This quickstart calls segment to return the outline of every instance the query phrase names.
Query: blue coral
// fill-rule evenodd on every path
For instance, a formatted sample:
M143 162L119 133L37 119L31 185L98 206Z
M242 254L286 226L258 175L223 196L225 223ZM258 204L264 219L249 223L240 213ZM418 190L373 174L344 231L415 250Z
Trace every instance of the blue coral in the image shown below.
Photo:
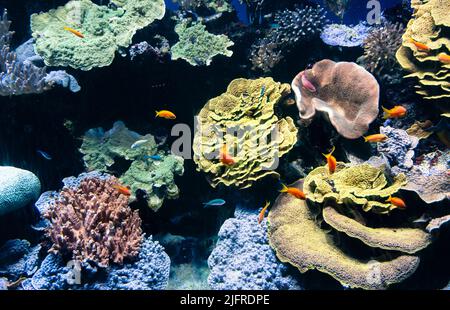
M380 128L380 133L385 135L389 138L386 141L378 144L378 152L384 155L395 172L402 172L407 171L412 168L414 163L413 158L415 154L414 150L417 146L419 141L416 137L409 136L407 132L401 129L396 129L389 126Z
M212 289L219 290L276 290L299 289L301 288L296 278L289 274L288 267L279 261L268 243L267 232L267 222L265 219L259 226L257 220L258 212L237 208L234 218L226 220L218 234L219 239L216 247L208 258L208 262L211 272L208 278L208 283Z
M354 26L348 26L344 24L333 24L325 26L325 27L321 34L321 38L323 41L325 43L332 46L353 47L362 46L366 38L371 30L371 28L364 23L360 23Z
M6 277L10 280L16 280L22 276L31 276L37 270L39 262L39 253L41 246L39 245L32 247L28 241L17 239L6 241L6 243L0 248L0 276Z

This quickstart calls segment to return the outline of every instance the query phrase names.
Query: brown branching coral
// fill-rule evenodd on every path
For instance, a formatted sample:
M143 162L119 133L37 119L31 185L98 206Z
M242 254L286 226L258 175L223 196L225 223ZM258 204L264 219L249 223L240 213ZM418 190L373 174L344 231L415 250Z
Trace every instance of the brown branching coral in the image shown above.
M359 60L367 70L374 74L391 73L395 71L400 71L400 68L396 59L396 53L402 43L402 36L404 32L404 26L398 23L385 22L382 27L376 28L370 32L366 39L364 41L364 55Z
M259 69L266 73L270 72L283 58L282 51L278 49L278 43L271 42L266 39L258 40L253 46L252 44L250 59L252 63L252 70L257 70Z
M141 221L137 211L132 211L128 205L128 197L122 194L114 187L118 182L117 178L111 177L106 179L94 178L88 178L83 180L77 188L65 188L59 193L59 198L46 214L46 218L51 221L51 226L47 229L47 234L53 243L50 252L71 256L73 260L94 262L102 267L106 267L111 263L123 264L124 260L137 257L142 239Z

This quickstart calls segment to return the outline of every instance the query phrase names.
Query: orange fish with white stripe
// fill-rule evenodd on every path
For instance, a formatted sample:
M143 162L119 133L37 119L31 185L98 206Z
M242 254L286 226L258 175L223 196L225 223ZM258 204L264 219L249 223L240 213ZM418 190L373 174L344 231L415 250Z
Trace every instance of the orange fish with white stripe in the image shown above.
M390 109L388 109L382 106L383 112L384 110L384 114L383 118L385 119L400 118L405 117L407 113L407 109L402 106L395 106L394 108Z
M406 204L403 199L396 197L389 196L389 198L385 201L387 202L389 202L393 205L401 209L406 209Z
M295 187L287 187L286 185L282 184L283 188L280 192L283 193L287 193L293 196L298 199L305 200L306 198L306 196L304 192L299 189Z
M335 146L334 145L330 153L328 154L321 154L326 158L328 167L330 174L334 173L336 169L337 164L337 160L336 159L332 154L333 154L335 150Z
M79 31L69 27L64 27L64 30L71 32L71 33L80 38L84 38L84 35Z

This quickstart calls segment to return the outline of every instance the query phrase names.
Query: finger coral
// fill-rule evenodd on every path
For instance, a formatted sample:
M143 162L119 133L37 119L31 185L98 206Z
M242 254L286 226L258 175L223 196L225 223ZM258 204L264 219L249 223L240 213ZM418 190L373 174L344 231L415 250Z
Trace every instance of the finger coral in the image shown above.
M296 96L297 105L300 112L301 119L306 120L310 120L315 116L317 112L322 112L327 115L331 123L340 135L349 139L355 139L360 137L368 130L369 126L376 118L378 114L379 86L375 78L363 68L354 63L346 62L341 62L337 63L330 60L322 60L314 65L312 68L301 72L296 76L292 82L292 88ZM305 81L311 83L314 89L309 89L304 85Z
M162 19L165 13L165 4L163 0L126 0L116 3L117 8L96 5L89 0L72 0L62 6L45 13L33 14L31 18L31 27L35 41L35 49L38 55L44 58L45 64L51 66L68 66L86 71L90 70L95 67L102 67L110 65L114 58L116 50L128 47L136 31L147 26L157 19ZM64 28L68 27L81 34L84 38L80 38Z
M194 66L209 66L211 63L213 58L218 55L224 55L227 57L231 57L233 53L229 48L235 44L225 35L215 35L207 31L205 25L197 23L190 25L185 21L182 21L174 28L179 37L179 42L174 45L171 50L173 60L182 59L186 60L190 64Z
M403 36L403 42L396 55L398 61L403 68L411 73L404 78L412 78L417 79L416 92L425 99L441 104L448 109L448 104L450 96L450 64L439 61L439 54L443 52L449 53L450 49L450 39L448 35L450 28L450 14L448 14L448 1L440 0L430 0L428 1L413 1L411 4L414 10L413 17L408 24L405 34ZM428 47L429 51L425 51L415 46L419 43Z
M302 273L314 269L330 275L343 285L352 288L375 289L386 289L389 285L401 282L413 274L419 265L420 257L401 254L389 260L382 261L357 259L347 254L327 231L323 229L317 219L321 212L312 207L305 201L300 201L287 194L281 194L275 202L269 214L269 241L281 261L289 263L298 268ZM359 226L354 226L355 222L349 219L344 219L334 211L327 209L325 217L329 222L333 222L336 227L347 232L351 237L355 236L363 240L370 246L375 245L381 248L386 247L391 249L416 251L428 244L428 238L426 233L410 230L396 234L395 230L382 230L370 229ZM407 240L407 235L419 239L413 241ZM302 189L302 180L294 185Z
M390 183L384 173L384 167L376 168L368 164L352 166L348 166L344 163L338 162L336 170L333 174L329 174L327 167L323 166L315 169L305 178L304 185L304 191L308 200L319 204L328 203L345 204L359 206L365 211L370 211L383 214L388 213L397 207L385 201L390 197L399 191L402 186L406 184L406 178L404 174L400 174L396 176L392 183Z
M289 85L275 82L272 78L263 78L251 80L241 78L232 81L224 94L210 100L199 113L197 128L193 143L194 159L198 170L206 172L213 187L222 184L228 186L232 185L241 188L249 188L253 182L270 175L279 176L275 170L278 159L291 150L297 140L297 130L292 119L288 117L279 119L274 112L274 108L290 91ZM219 153L223 145L227 145L235 159L235 165L227 166L219 160Z
M125 260L135 258L138 254L142 239L141 221L137 211L133 211L128 206L128 197L120 193L115 187L119 182L115 177L105 179L87 178L81 181L78 187L74 188L67 187L63 188L54 204L49 209L45 216L51 222L51 226L47 229L47 234L52 242L51 252L69 256L74 260L82 262L94 262L102 267L106 267L111 263L122 264Z
M101 128L90 129L85 133L80 151L84 155L83 158L86 168L90 171L100 171L107 172L117 159L121 158L132 163L128 169L120 175L120 181L131 188L132 199L134 199L136 191L141 190L145 192L145 198L149 207L156 211L161 207L165 198L172 199L178 198L179 189L175 183L175 176L184 174L184 161L181 157L169 154L164 151L159 150L154 137L149 134L143 136L128 129L123 122L119 121L113 124L113 128L106 132ZM146 141L144 144L136 148L131 147L137 141ZM149 157L157 155L161 160L154 160Z

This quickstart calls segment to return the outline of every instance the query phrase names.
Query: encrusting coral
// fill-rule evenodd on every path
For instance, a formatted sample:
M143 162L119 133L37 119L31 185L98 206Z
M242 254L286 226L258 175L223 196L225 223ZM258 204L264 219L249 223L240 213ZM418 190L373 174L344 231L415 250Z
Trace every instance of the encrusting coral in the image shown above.
M362 22L354 26L350 26L343 24L332 24L325 26L321 34L321 39L327 44L332 46L351 47L362 46L372 28Z
M224 55L227 57L231 57L233 53L229 48L235 44L225 35L215 35L207 31L205 25L198 23L191 25L185 21L183 21L176 25L175 30L179 37L179 41L171 48L172 60L183 59L193 66L209 66L211 63L213 58L218 55Z
M296 76L292 82L292 88L295 94L298 108L300 112L300 118L307 121L312 119L318 112L324 112L328 117L331 123L340 135L349 139L357 139L367 132L370 124L375 120L379 112L378 105L380 91L378 83L374 77L362 67L350 62L335 62L331 60L322 60L314 65L312 68L301 72ZM304 85L305 81L312 85L313 89Z
M272 78L263 78L252 80L242 79L234 79L229 85L225 93L208 101L198 115L198 123L193 145L194 159L198 170L206 172L213 187L222 184L228 186L232 185L241 188L248 188L256 181L268 175L279 176L273 168L279 158L291 150L297 141L297 130L292 119L288 117L279 119L274 112L274 108L290 91L289 85L275 82ZM227 166L220 161L219 152L225 144L235 159L235 165Z
M121 158L132 162L127 171L120 175L120 181L131 188L131 199L135 199L136 191L141 190L145 192L145 198L149 207L156 211L161 207L165 198L172 199L178 198L179 190L175 182L175 176L184 174L184 161L181 157L167 153L163 150L159 150L154 137L149 134L143 136L128 129L123 122L119 121L113 124L113 128L106 132L101 128L90 129L85 133L80 151L84 155L83 158L86 167L90 172L95 170L105 172L115 163L115 160ZM147 141L135 149L131 147L136 141ZM152 155L158 157L157 159L151 159Z
M305 201L301 201L288 194L281 194L275 202L268 216L269 226L269 240L279 259L295 266L303 273L313 268L330 275L344 285L352 288L375 289L386 289L389 285L401 282L413 274L419 265L420 259L416 256L401 254L387 261L368 260L356 259L345 253L329 232L322 228L318 219L321 213L320 208L315 208ZM429 236L421 230L409 229L380 229L364 227L353 220L337 213L336 210L325 207L323 218L339 230L343 231L351 238L355 237L361 240L365 246L392 249L398 251L415 252L421 250L429 244ZM301 190L302 180L293 185Z
M136 31L147 26L157 19L162 19L165 14L165 4L163 0L126 0L116 3L116 8L97 5L89 0L71 0L63 6L53 9L46 13L35 14L31 15L31 27L35 41L35 50L37 54L44 58L45 64L51 66L68 66L87 71L95 67L102 67L110 65L114 58L116 50L128 47ZM66 27L72 28L84 37L82 38L64 29Z
M439 58L440 53L450 53L450 38L448 34L450 30L450 15L448 12L448 1L440 0L431 0L427 1L413 1L411 4L414 10L413 17L408 24L405 34L403 36L403 42L396 55L398 61L403 68L411 73L404 78L417 78L416 92L425 99L431 100L436 103L445 110L449 110L450 94L450 64L440 61ZM426 45L430 51L421 50L416 46L416 42Z
M400 174L396 176L392 183L389 183L387 178L384 173L384 167L377 168L367 164L352 166L338 161L335 173L330 174L326 166L319 167L310 172L304 182L304 190L305 194L310 201L321 204L327 204L332 203L359 206L365 211L371 211L382 214L388 213L397 207L386 201L390 195L394 195L400 188L406 184L406 178L404 174Z
M54 205L50 206L45 216L51 223L47 230L47 234L52 242L51 252L69 256L73 259L82 262L94 262L102 267L106 267L111 263L121 264L127 259L135 258L138 254L142 239L141 219L139 218L138 211L132 211L128 204L128 197L118 191L115 187L120 182L115 177L105 179L89 178L82 180L77 188L64 187Z

